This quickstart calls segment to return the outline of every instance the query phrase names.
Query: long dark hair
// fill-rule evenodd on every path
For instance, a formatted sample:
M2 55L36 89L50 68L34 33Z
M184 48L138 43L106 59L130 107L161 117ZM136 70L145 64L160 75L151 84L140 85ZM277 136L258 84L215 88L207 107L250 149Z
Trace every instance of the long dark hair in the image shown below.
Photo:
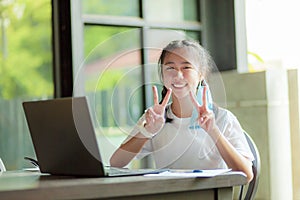
M164 61L165 58L167 54L173 52L171 51L180 48L185 48L194 56L196 63L193 65L196 65L197 69L204 79L207 79L208 75L212 70L215 66L215 64L212 58L206 49L203 48L199 43L199 42L192 40L177 40L170 42L162 51L162 52L158 61L158 72L160 76L162 83L163 81L163 74L162 69ZM165 97L167 92L167 89L164 85L161 93L162 99L160 104ZM166 123L167 122L172 122L172 119L167 118L167 112L165 112ZM199 85L201 84L200 82Z
M158 72L162 81L163 77L162 68L166 55L176 49L181 48L186 48L190 53L194 55L196 62L195 64L198 69L199 73L206 79L212 70L214 68L215 64L212 58L206 49L201 46L197 41L189 40L176 40L171 42L163 49L159 59L158 62L159 67L158 68ZM163 100L165 96L168 89L164 87L162 91L162 98Z

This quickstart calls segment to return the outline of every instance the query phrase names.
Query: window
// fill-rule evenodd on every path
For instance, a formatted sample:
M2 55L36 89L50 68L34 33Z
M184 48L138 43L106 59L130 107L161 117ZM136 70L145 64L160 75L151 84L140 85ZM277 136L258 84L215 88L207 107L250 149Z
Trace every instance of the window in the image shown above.
M21 169L26 165L23 159L24 156L34 156L34 152L24 115L22 107L22 102L28 100L53 98L53 92L52 63L51 28L51 4L50 0L38 0L34 1L24 0L16 0L14 1L4 0L0 2L0 22L1 26L0 57L0 108L1 112L0 119L0 155L8 170Z

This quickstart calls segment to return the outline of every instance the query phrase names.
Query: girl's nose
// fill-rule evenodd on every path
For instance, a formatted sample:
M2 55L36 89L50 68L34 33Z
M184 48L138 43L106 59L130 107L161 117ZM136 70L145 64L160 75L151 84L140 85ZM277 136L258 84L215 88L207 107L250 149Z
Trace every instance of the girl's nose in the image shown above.
M178 79L182 79L183 78L183 74L181 70L178 70L177 73L177 77Z

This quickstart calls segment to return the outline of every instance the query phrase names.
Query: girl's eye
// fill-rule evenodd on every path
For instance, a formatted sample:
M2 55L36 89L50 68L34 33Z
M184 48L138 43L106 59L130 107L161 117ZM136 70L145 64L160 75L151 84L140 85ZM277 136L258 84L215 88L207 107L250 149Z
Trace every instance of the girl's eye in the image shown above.
M166 70L170 70L174 69L174 67L168 66L167 65Z
M185 66L184 69L192 69L192 67L190 66Z

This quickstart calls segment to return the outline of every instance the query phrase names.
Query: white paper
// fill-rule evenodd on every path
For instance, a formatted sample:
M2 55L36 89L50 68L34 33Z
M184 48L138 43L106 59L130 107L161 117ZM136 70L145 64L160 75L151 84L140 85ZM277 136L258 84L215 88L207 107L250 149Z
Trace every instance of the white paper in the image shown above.
M149 176L154 177L152 176L163 177L212 177L221 174L231 171L231 169L215 169L213 170L203 170L200 172L195 172L184 170L170 170L156 174L146 174L143 176Z

